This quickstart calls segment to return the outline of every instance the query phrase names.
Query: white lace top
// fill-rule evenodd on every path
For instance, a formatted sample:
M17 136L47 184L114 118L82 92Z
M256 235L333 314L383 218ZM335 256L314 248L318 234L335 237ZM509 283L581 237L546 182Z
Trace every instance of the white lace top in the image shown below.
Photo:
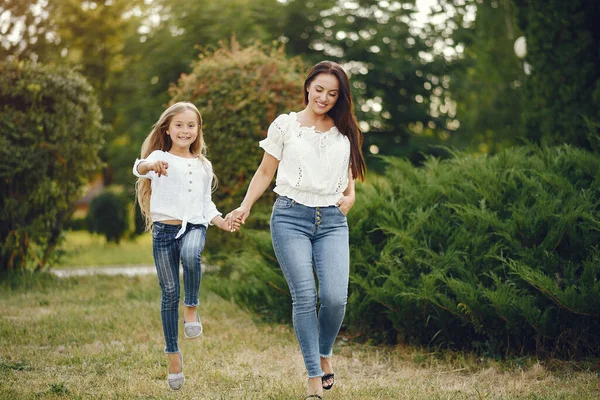
M286 196L304 205L312 207L334 205L342 196L348 185L348 175L350 152L350 143L347 137L341 134L335 126L328 131L323 133L316 131L314 127L303 126L298 122L296 112L279 115L269 127L266 138L259 143L260 147L280 161L277 174L275 192L282 196Z
M222 215L217 209L211 198L211 188L213 176L212 164L207 160L182 158L160 150L155 150L145 159L136 159L133 168L133 174L141 178L151 179L151 187L150 210L152 221L177 220L182 220L182 225L176 236L177 239L185 232L187 223L200 224L208 226L215 216ZM137 167L143 161L153 162L159 160L168 162L167 176L163 175L159 177L155 171L150 171L144 175L139 173Z

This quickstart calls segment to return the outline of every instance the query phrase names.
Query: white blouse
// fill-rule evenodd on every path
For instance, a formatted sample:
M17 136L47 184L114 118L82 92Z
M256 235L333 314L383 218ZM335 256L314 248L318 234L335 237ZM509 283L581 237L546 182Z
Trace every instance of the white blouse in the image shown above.
M152 221L177 220L182 220L182 225L176 236L177 239L186 231L187 223L198 224L208 226L215 216L222 215L217 209L211 198L211 190L213 175L212 164L207 160L182 158L167 152L155 150L145 159L136 159L133 168L133 174L140 178L151 179L150 213ZM160 176L154 171L150 171L142 176L137 169L139 164L144 161L152 162L162 160L168 163L167 175Z
M294 111L290 113L279 115L269 127L266 138L259 143L260 147L280 161L277 173L275 192L280 195L288 197L304 205L312 207L334 205L342 196L348 185L348 174L350 154L350 143L348 138L340 133L335 126L326 132L317 132L314 127L301 126Z

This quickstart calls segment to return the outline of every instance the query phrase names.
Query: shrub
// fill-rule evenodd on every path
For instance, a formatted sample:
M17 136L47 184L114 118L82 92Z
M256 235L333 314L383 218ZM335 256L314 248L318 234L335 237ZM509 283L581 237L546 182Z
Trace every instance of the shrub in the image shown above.
M209 149L208 155L220 184L212 198L221 212L226 213L240 204L252 177L264 153L257 143L265 137L269 124L281 113L301 109L303 100L302 86L306 72L298 58L286 58L281 48L265 48L258 45L241 48L234 38L229 46L223 43L215 50L206 49L192 65L192 72L181 77L177 85L171 88L172 101L192 101L202 112L204 137ZM206 248L217 260L219 254L240 248L238 237L213 229L207 238ZM269 210L274 198L272 191L268 190L253 208L253 214L246 227L265 227L268 220Z
M93 198L90 204L88 215L88 224L91 232L103 234L106 238L107 242L111 242L119 243L122 238L128 233L129 227L129 221L128 206L122 196L105 190L104 192Z
M103 130L100 124L101 113L91 87L81 75L65 68L26 63L0 62L0 108L2 115L0 119L0 157L3 161L0 165L0 270L14 270L31 266L42 269L51 257L59 241L65 223L73 213L74 204L81 194L81 189L92 172L98 170L101 165L98 153L103 143Z
M415 168L407 160L387 158L388 168L384 178L357 187L357 202L349 217L351 253L351 281L345 326L371 342L412 342L425 345L467 349L496 354L525 353L571 357L599 354L600 338L597 334L600 324L600 215L598 207L600 196L600 159L591 153L567 146L548 148L527 147L510 149L494 156L477 158L463 153L454 153L454 158L446 160L431 158L420 168ZM231 260L238 283L230 284L229 295L253 311L269 311L273 317L283 316L290 307L289 295L283 293L279 268L271 250L263 249ZM262 233L247 235L259 238Z

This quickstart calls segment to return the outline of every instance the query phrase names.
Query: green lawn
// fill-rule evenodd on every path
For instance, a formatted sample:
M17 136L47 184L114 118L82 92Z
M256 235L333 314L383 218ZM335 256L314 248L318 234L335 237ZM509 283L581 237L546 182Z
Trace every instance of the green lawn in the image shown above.
M181 340L187 382L181 392L169 392L165 381L167 371L160 319L159 291L155 276L130 277L91 276L59 279L48 274L39 274L37 278L0 279L0 399L139 398L224 399L303 399L305 380L304 367L292 329L287 326L257 323L251 315L209 291L214 282L208 273L202 285L200 313L206 330L199 340ZM562 362L542 363L527 358L502 362L451 352L428 352L408 346L372 347L349 343L342 334L335 348L336 385L324 398L333 400L364 399L595 399L600 397L599 376L585 365Z
M146 233L132 240L122 240L119 244L111 243L107 243L104 236L81 231L67 231L65 242L60 249L66 253L58 265L53 266L58 268L77 267L112 266L125 265L153 265L152 250L152 238L150 233Z

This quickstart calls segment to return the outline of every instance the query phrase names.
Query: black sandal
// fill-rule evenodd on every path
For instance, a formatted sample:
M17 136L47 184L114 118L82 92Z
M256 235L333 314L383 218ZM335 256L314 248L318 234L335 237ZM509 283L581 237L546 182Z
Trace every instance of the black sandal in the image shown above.
M314 398L318 399L322 399L322 396L315 394L311 394L313 395L309 395L305 397L305 400L307 399Z
M335 382L334 373L330 373L328 374L324 374L326 375L322 376L322 383L324 383L330 379L332 380L331 384L326 386L323 386L323 389L328 390L330 390L333 386Z

